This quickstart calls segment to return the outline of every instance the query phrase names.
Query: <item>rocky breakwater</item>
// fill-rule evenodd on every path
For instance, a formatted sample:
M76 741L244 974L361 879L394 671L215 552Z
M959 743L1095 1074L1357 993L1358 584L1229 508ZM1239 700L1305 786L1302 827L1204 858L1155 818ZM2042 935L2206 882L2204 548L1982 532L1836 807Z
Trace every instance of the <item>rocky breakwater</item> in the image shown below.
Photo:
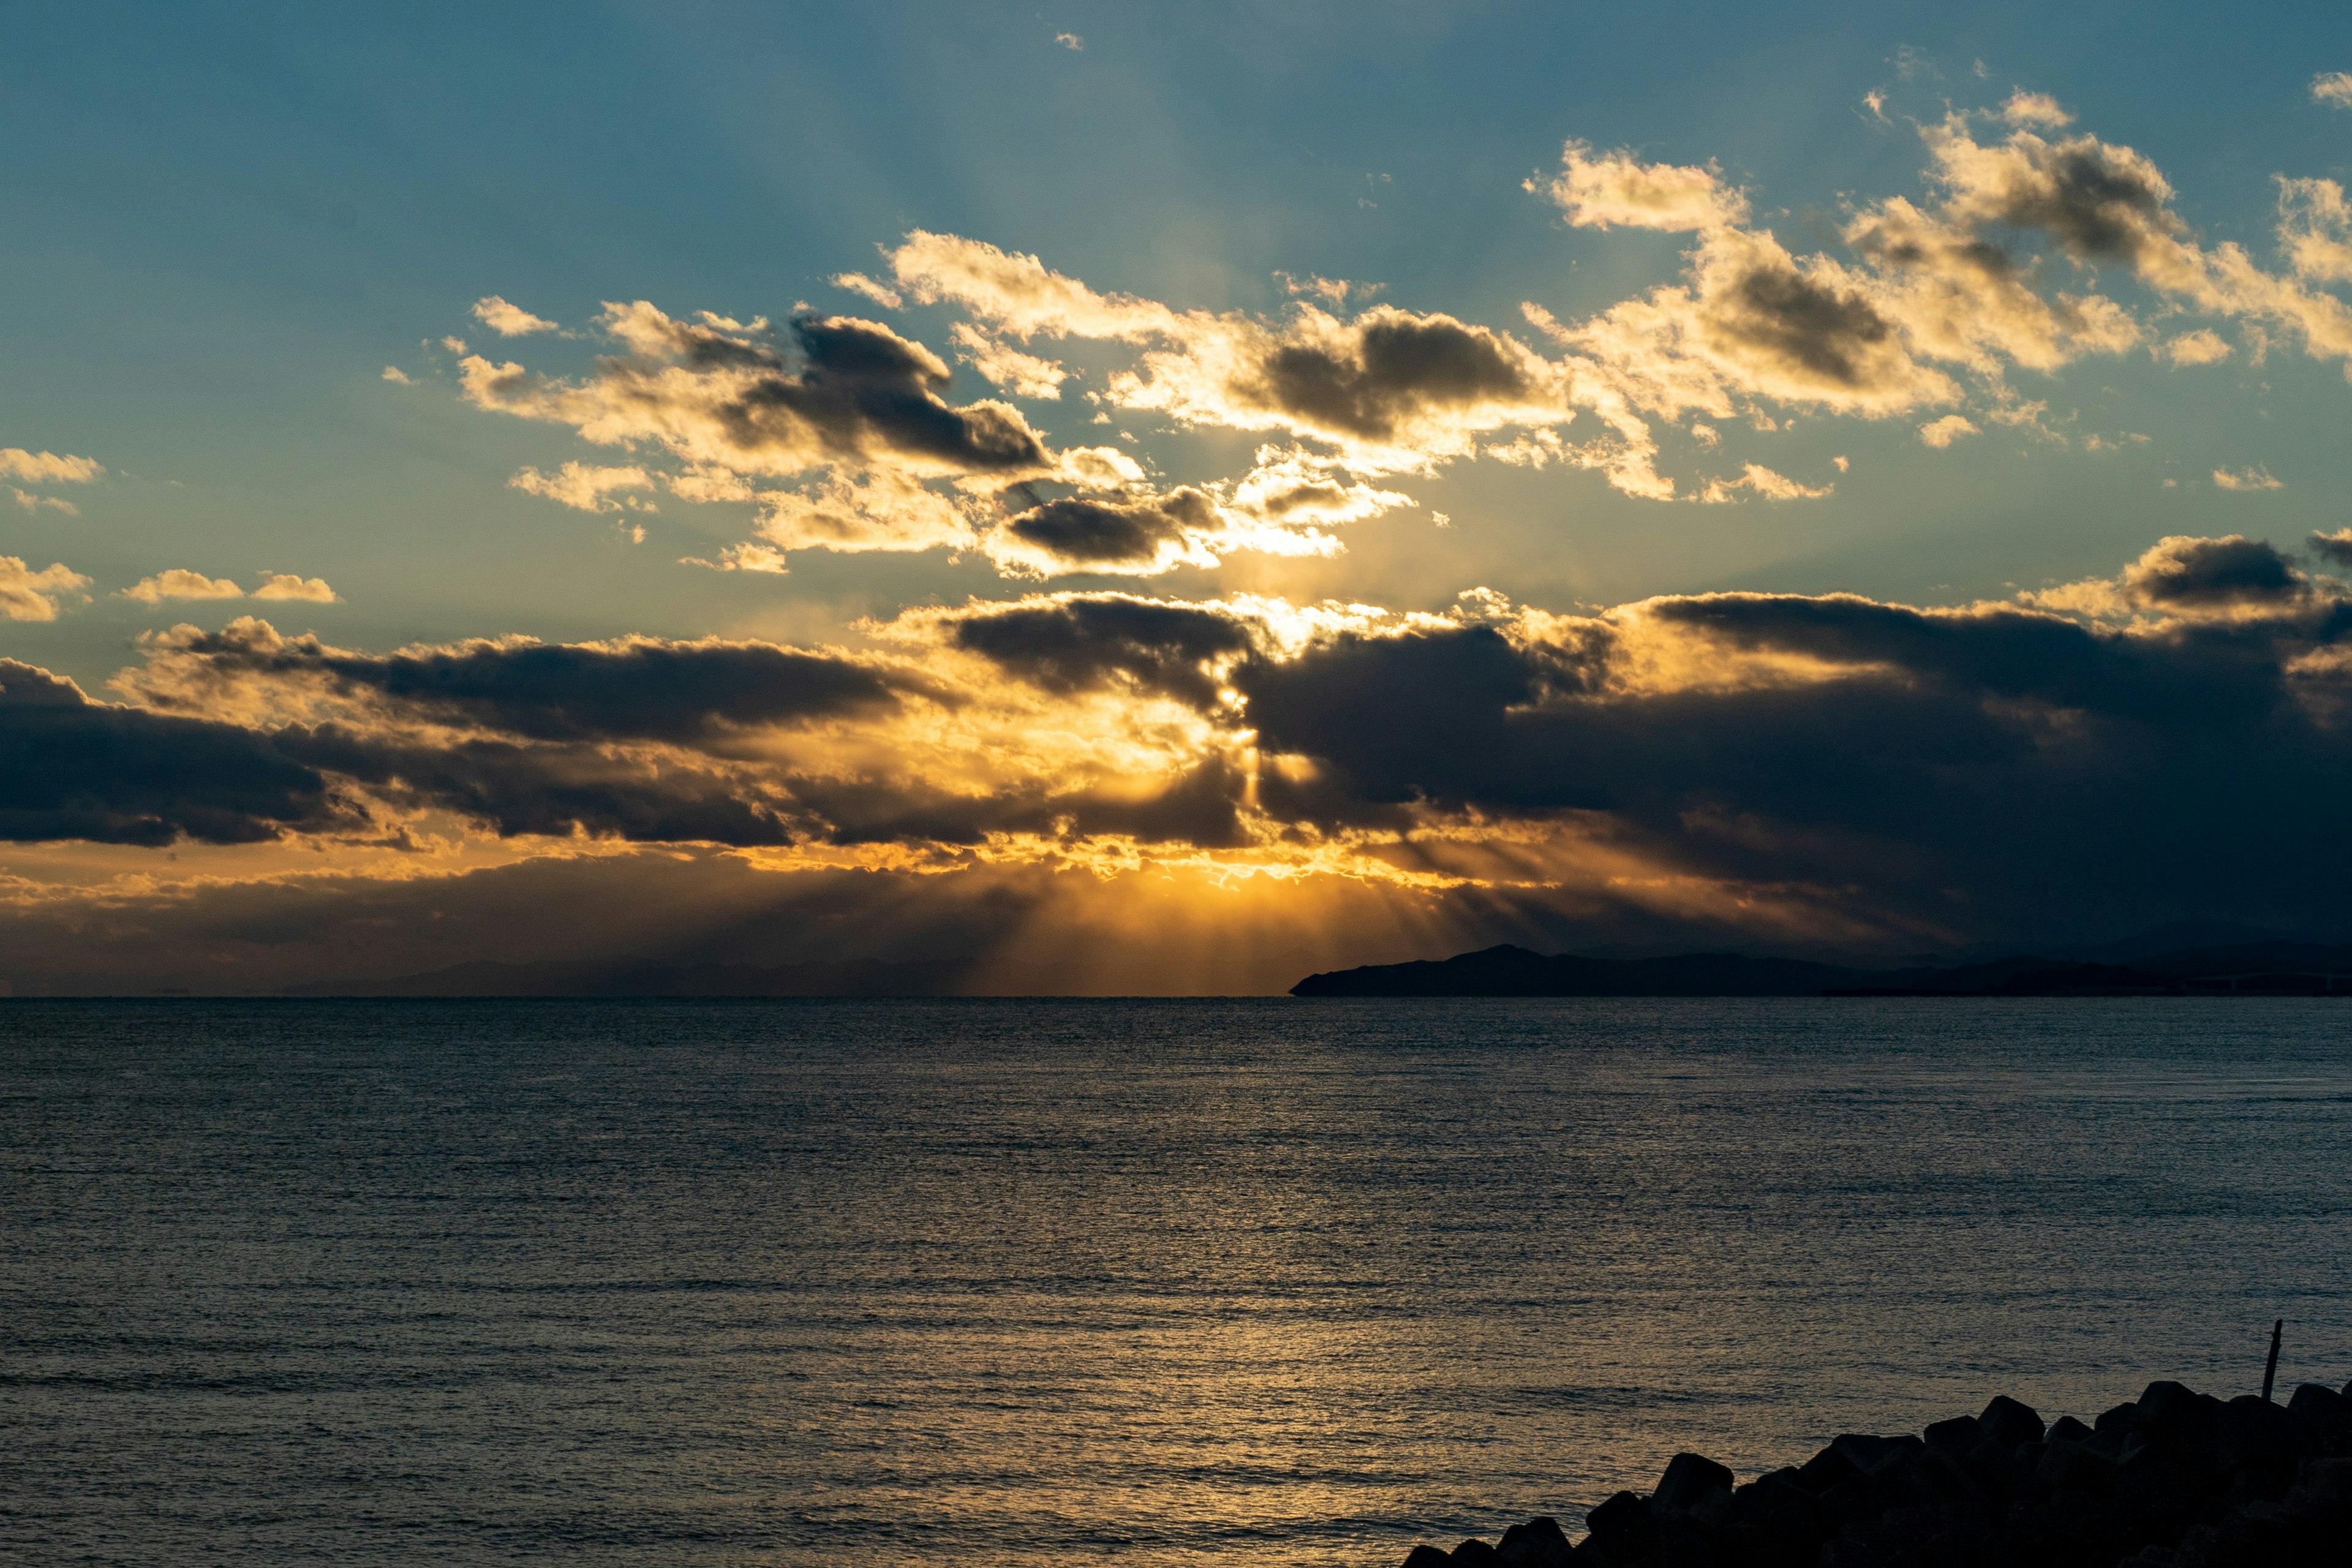
M1467 1540L1449 1552L1426 1544L1413 1549L1403 1568L2347 1568L2352 1561L2352 1393L2305 1384L2284 1405L2252 1395L2225 1401L2160 1381L2087 1424L2068 1416L2048 1424L2021 1402L1997 1396L1980 1415L1937 1422L1917 1436L1842 1436L1801 1466L1772 1471L1741 1486L1726 1467L1692 1453L1675 1456L1650 1495L1622 1491L1590 1511L1585 1540L1573 1543L1552 1518L1511 1526L1497 1543Z

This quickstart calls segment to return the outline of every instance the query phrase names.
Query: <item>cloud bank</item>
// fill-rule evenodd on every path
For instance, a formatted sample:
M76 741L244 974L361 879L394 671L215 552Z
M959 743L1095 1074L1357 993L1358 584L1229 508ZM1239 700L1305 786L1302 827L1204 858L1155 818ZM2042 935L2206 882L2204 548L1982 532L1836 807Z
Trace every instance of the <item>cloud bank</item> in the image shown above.
M1079 591L909 610L872 626L876 652L719 640L547 645L516 637L366 654L247 620L151 635L110 705L34 667L10 665L0 721L5 833L18 841L384 844L443 825L551 854L641 844L769 856L776 869L858 866L896 875L991 866L1116 877L1157 865L1193 876L1338 879L1455 901L1475 892L1601 929L1651 928L1905 947L2213 912L2285 924L2332 921L2346 865L2309 825L2326 820L2352 747L2352 589L2257 538L2167 537L2115 574L1990 603L1925 608L1835 594L1668 595L1574 615L1524 608L1481 591L1444 616L1249 598L1191 601ZM2319 539L2314 559L2341 561L2342 541Z

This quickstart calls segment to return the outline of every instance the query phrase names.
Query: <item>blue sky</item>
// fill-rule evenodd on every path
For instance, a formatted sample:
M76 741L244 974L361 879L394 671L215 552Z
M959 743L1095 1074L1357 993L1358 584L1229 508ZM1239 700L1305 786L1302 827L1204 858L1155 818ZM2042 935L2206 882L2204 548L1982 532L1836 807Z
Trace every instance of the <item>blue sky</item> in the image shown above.
M121 703L140 634L250 616L373 654L472 637L740 639L887 653L875 628L915 606L1108 591L1196 605L1243 596L1441 614L1479 587L1561 616L1666 595L1744 591L1958 607L2116 575L2168 535L2299 542L2344 527L2346 363L2252 308L2191 309L2119 262L2041 246L2042 294L2105 291L2134 322L2129 346L2072 350L2048 373L2009 359L1953 398L1864 412L1735 385L1738 418L1647 416L1677 500L1643 499L1593 468L1454 456L1330 473L1406 499L1330 532L1330 554L1223 546L1159 574L1006 567L986 549L787 550L788 573L709 570L775 503L687 500L670 466L589 511L515 488L516 474L662 457L467 393L466 353L587 385L607 301L779 323L836 313L879 322L953 366L949 405L1006 401L1053 452L1108 442L1142 465L1128 500L1202 485L1230 500L1265 443L1335 461L1301 426L1086 401L1137 365L1142 342L1013 337L967 296L881 306L835 281L851 271L890 283L888 251L918 229L1024 256L1098 292L1278 329L1317 277L1358 284L1333 321L1444 317L1555 355L1525 305L1572 327L1678 283L1706 231L1607 225L1546 194L1570 141L1631 167L1702 170L1790 255L1858 268L1849 226L1895 198L1936 202L1923 133L1962 113L1972 148L2092 137L2160 171L2177 228L2208 258L2228 242L2283 279L2278 178L2341 182L2352 159L2352 111L2314 84L2352 65L2352 23L2337 6L2274 5L2249 16L2194 6L945 5L130 6L17 5L0 16L0 223L8 236L0 447L89 458L103 477L36 484L0 514L0 554L87 579L47 617L0 621L0 653ZM1063 397L1014 397L958 357L957 325L1068 368ZM1751 461L1806 496L1686 504ZM243 584L244 598L123 597L169 570ZM472 311L493 296L563 327L503 340ZM330 584L336 601L254 599L263 571ZM2218 363L2169 363L2169 342L2212 331ZM1972 433L1935 447L1920 427L1950 412ZM1585 440L1600 417L1589 403L1561 431ZM770 468L757 484L818 485ZM2042 403L2022 424L1987 413Z

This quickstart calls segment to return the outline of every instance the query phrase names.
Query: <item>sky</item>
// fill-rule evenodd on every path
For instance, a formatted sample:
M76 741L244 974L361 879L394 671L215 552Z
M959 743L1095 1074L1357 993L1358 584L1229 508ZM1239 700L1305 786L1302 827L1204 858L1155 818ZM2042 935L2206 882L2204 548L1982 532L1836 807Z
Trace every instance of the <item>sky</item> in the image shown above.
M2176 921L2339 937L2352 670L2352 20L2338 7L1784 5L1511 5L166 6L79 4L0 10L0 983L17 992L254 992L372 981L468 962L944 963L974 992L1270 992L1313 970L1517 942L1547 951L1717 949L1904 959L2107 939Z

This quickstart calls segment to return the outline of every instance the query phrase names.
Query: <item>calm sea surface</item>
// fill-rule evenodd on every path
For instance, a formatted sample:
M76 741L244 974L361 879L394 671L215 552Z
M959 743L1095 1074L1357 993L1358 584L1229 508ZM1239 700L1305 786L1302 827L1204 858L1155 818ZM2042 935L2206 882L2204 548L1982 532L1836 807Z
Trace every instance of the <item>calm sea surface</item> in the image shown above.
M2289 1319L2281 1384L2352 1377L2352 1005L2340 1002L1284 1002L0 1004L0 1559L45 1563L936 1563L1393 1564L1414 1540L1487 1533L1538 1510L1570 1518L1691 1447L1749 1473L1799 1458L1840 1430L1911 1428L2010 1391L2052 1413L2093 1413L2166 1374L2224 1394L2254 1388L2272 1318Z

